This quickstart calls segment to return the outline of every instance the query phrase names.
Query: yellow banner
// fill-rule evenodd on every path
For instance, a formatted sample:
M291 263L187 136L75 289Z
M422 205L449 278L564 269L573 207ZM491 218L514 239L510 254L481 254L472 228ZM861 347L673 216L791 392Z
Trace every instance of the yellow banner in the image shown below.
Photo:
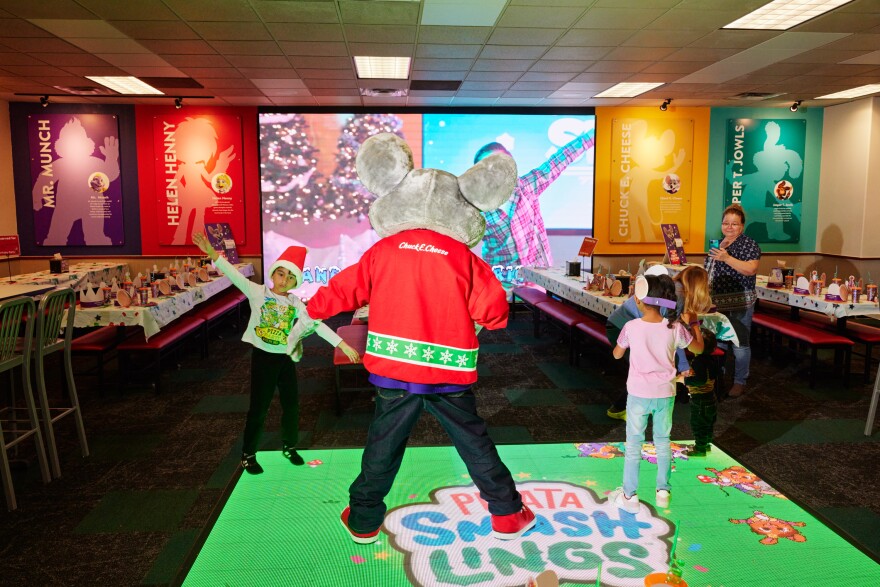
M661 224L677 224L683 241L688 243L690 231L690 213L692 186L694 123L692 119L625 118L612 120L611 170L609 242L614 243L663 243Z

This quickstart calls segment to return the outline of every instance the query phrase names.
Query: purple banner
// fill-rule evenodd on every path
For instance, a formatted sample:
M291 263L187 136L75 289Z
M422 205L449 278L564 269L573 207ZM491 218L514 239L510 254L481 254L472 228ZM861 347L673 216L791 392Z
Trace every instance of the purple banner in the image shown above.
M117 116L108 114L42 114L28 116L27 130L30 155L30 171L34 216L34 236L37 246L118 246L124 244L119 153L119 126Z

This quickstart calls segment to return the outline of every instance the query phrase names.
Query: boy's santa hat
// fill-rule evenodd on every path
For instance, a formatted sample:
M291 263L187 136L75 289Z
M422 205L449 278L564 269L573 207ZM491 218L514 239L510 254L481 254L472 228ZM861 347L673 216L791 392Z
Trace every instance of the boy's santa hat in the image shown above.
M302 272L307 252L307 248L300 246L289 246L271 266L269 270L269 277L273 274L278 267L283 267L295 275L297 280L296 285L301 285L303 281L303 274Z

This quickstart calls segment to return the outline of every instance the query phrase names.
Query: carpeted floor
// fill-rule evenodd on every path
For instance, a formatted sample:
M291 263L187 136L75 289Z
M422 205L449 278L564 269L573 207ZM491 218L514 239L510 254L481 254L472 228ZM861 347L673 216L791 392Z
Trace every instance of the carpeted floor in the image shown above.
M118 396L110 385L102 398L93 378L77 378L92 455L81 458L72 421L61 421L58 434L62 452L62 478L43 486L27 445L19 456L30 464L13 472L20 509L0 514L0 555L3 585L163 585L181 581L180 569L190 563L236 475L249 387L249 348L231 328L222 332L223 340L211 340L210 359L202 360L195 353L182 358L180 369L165 372L161 396L146 387L133 387ZM829 375L820 374L811 390L804 360L798 362L784 352L771 360L762 352L755 352L748 395L721 403L716 434L717 445L875 558L880 560L880 490L874 464L880 460L880 434L876 425L870 438L862 435L872 385L862 385L859 376L848 389ZM599 348L585 348L579 369L567 365L567 349L553 331L533 339L530 325L521 315L506 330L481 333L480 380L475 390L494 439L500 444L623 441L625 423L604 416L610 399L624 385L625 373ZM331 348L320 338L311 337L298 369L301 398L301 447L362 447L373 408L369 391L344 393L342 415L335 416ZM435 420L425 415L410 438L413 446L447 446L447 437ZM276 401L269 415L263 447L278 449L279 407ZM687 404L678 404L672 437L690 438ZM330 323L334 328L349 321L340 318ZM862 364L855 358L852 370L858 374ZM111 364L109 381L116 377Z

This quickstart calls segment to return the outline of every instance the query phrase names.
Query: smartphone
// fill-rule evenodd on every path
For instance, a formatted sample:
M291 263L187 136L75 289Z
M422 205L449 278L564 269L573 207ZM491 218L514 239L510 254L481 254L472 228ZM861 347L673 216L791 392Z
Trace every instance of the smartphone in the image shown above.
M716 248L720 248L720 239L710 239L709 244L709 249Z

